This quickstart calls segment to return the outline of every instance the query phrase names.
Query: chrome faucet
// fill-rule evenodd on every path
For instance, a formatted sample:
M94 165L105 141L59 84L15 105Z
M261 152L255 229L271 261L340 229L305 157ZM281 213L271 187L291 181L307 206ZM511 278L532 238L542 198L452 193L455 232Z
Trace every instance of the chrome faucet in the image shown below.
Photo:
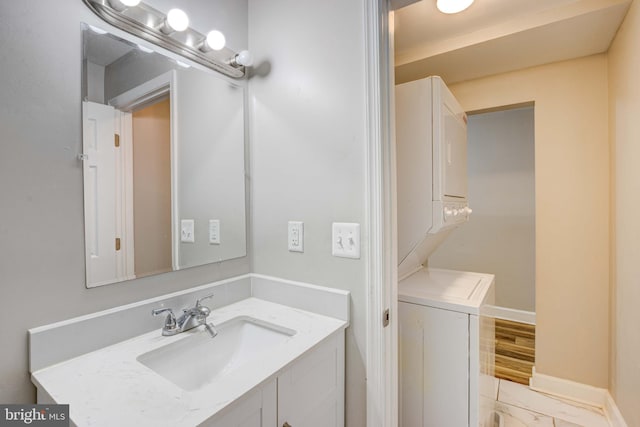
M165 320L162 331L162 336L171 336L194 328L203 325L212 338L217 335L217 331L212 323L207 323L207 318L211 311L208 307L201 305L201 301L215 296L212 294L207 296L197 299L195 306L188 309L183 309L183 312L177 319L171 308L162 308L152 310L152 315L156 316L163 313L167 312L168 314Z

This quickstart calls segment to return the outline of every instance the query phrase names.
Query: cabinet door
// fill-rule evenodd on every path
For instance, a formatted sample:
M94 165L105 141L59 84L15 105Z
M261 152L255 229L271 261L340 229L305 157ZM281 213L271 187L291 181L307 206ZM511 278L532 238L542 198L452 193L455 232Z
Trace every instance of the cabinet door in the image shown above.
M278 377L278 426L305 427L344 427L344 332L342 331L321 344L310 353L304 356L286 371Z
M200 424L201 427L275 427L277 419L276 414L277 397L276 382L275 379L261 388L250 393L233 404L212 419Z
M408 427L465 427L469 425L469 322L466 314L401 302L399 306L399 330L400 417L401 426Z

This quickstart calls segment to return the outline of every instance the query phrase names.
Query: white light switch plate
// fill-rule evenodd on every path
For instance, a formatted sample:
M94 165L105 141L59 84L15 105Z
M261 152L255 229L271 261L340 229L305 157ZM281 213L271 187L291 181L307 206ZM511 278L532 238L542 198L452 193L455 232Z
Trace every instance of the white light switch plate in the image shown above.
M356 223L332 223L332 256L359 259L360 257L360 224Z
M181 222L181 242L193 243L195 242L194 227L194 219L182 219Z
M288 221L288 247L289 251L296 252L304 252L304 223L297 221Z
M220 220L209 220L209 243L212 244L219 244L221 243L220 236Z

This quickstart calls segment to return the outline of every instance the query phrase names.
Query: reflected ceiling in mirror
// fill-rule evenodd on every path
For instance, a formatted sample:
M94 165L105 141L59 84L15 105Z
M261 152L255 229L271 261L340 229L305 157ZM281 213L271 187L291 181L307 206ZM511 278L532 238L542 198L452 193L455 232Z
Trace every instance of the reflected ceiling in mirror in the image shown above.
M89 25L83 25L82 97L83 119L83 155L86 280L88 288L246 256L245 161L245 81L233 81L214 72L179 62L133 41L120 38Z

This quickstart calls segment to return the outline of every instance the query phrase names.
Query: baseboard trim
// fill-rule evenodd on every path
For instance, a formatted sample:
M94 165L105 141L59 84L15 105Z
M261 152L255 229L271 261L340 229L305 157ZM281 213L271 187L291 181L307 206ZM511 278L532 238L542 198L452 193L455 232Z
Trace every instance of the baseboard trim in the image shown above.
M547 375L537 373L535 366L532 371L532 376L530 380L530 388L534 390L553 395L570 400L604 409L606 400L607 390L568 380Z
M487 312L483 313L490 317L494 317L500 319L512 321L534 325L536 324L536 316L535 312L526 311L491 305L489 305L484 307Z
M628 427L614 400L608 390L564 379L537 373L534 366L530 380L530 389L565 399L599 408L603 410L607 419L612 427Z
M610 423L611 427L628 427L628 426L615 402L615 401L609 392L607 392L607 397L605 403L604 409L605 415Z

